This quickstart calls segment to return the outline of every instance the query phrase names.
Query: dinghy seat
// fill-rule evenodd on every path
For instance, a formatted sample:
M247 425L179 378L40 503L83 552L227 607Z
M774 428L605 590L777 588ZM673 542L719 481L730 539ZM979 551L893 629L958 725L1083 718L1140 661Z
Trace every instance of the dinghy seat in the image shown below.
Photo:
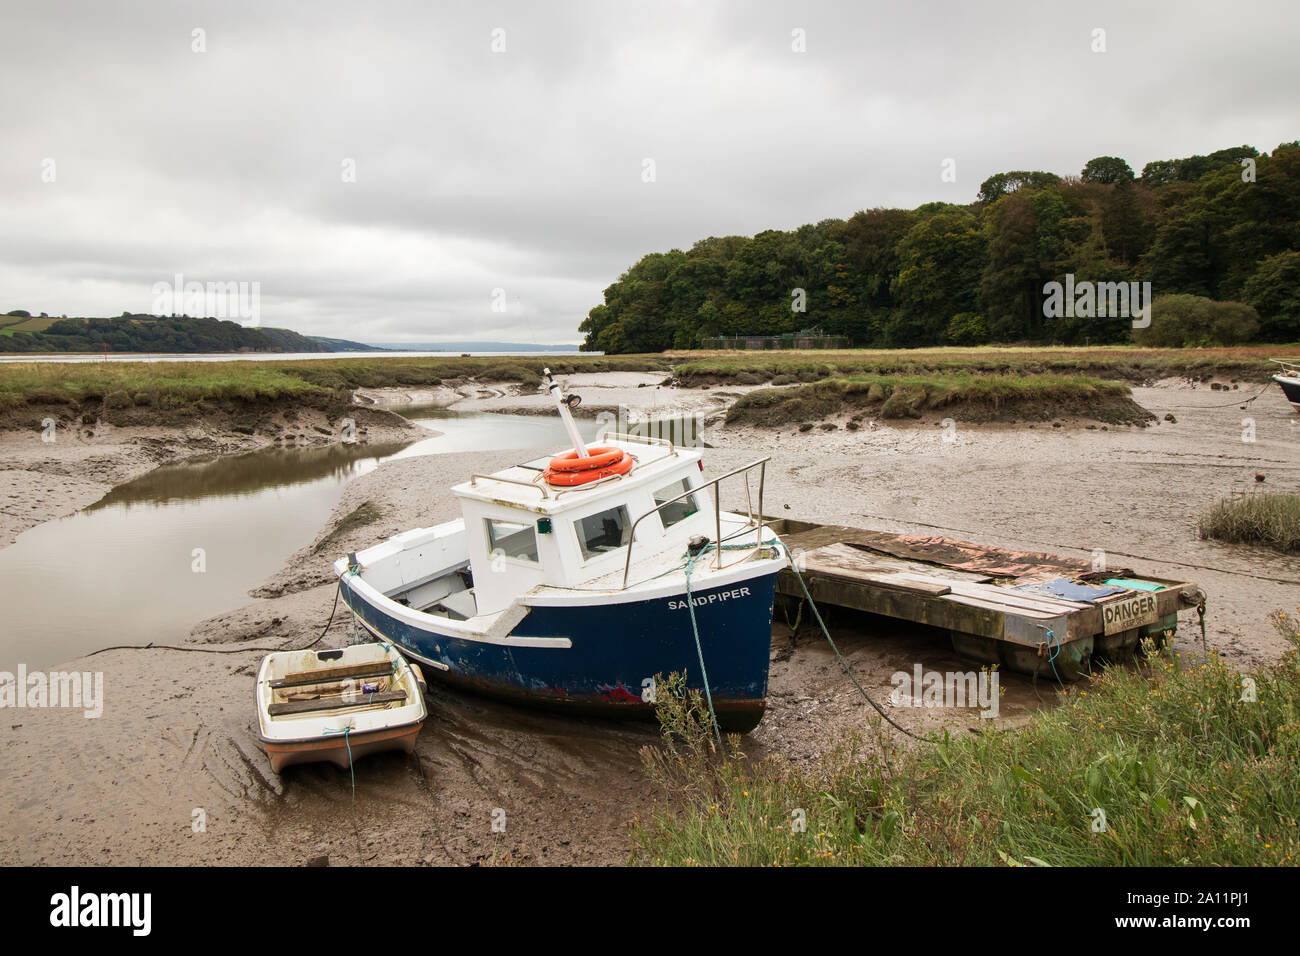
M274 689L303 686L312 684L336 682L346 679L362 679L387 676L394 674L393 664L386 660L373 663L333 668L323 668L312 671L289 673L283 678L270 681L270 687Z
M333 697L310 700L273 703L268 706L268 715L272 717L315 712L402 702L407 698L405 691L395 690L369 694L356 694L349 697Z

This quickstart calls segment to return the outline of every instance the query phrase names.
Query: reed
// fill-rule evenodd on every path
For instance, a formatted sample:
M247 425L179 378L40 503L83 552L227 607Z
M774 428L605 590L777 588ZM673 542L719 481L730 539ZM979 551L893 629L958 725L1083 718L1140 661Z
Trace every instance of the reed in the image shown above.
M1262 544L1283 552L1300 553L1300 494L1252 493L1218 500L1199 521L1199 537L1233 543Z
M1285 346L1190 349L1158 349L1115 346L1111 347L995 347L888 350L843 350L676 352L669 355L679 363L675 374L687 386L785 384L857 375L907 375L962 372L981 374L1046 374L1085 375L1133 383L1169 377L1238 379L1263 383L1275 368L1266 359L1287 352Z
M1272 621L1290 646L1278 664L1253 673L1253 685L1217 658L1193 662L1167 651L1135 667L1118 667L1060 694L1059 706L1038 713L1021 730L963 734L903 749L874 722L867 733L845 737L811 770L778 757L750 760L734 737L726 754L705 759L708 721L697 700L672 702L675 750L668 739L643 758L658 804L648 819L633 821L634 863L656 865L1135 865L1292 866L1300 853L1300 793L1294 785L1300 764L1300 619L1278 612Z
M599 356L527 357L507 356L406 358L391 356L292 361L166 362L100 362L78 363L34 362L0 363L0 410L31 404L77 404L102 401L110 407L150 405L164 409L189 406L205 401L267 402L312 397L326 399L357 388L432 387L448 380L474 379L487 382L513 382L533 386L541 381L543 366L559 373L622 371L667 371L663 358L656 356Z
M1154 417L1131 400L1128 385L1087 376L975 374L966 371L907 375L860 375L783 388L756 389L738 398L728 411L727 423L776 426L792 422L803 423L847 411L871 412L885 419L918 418L927 412L939 412L960 421L1048 420L1061 417L1090 418L1113 423L1142 423Z

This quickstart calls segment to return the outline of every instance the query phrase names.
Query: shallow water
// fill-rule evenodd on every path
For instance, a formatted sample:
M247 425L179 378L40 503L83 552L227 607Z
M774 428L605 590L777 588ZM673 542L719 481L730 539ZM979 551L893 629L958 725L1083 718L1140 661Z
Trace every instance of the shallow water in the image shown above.
M175 643L184 640L197 622L251 602L248 593L281 568L290 555L317 537L349 481L389 459L431 454L517 448L559 449L569 443L557 418L407 408L402 413L438 433L405 445L337 445L307 448L279 448L164 466L114 489L84 511L31 528L0 553L0 601L5 610L0 639L0 670L13 672L20 661L31 669L46 668L99 648L118 644ZM578 422L585 438L595 433L595 422Z

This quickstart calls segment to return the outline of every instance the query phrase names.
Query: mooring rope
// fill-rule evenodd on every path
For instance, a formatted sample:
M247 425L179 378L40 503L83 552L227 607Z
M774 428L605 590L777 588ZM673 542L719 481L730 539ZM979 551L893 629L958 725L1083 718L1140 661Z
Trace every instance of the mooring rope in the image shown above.
M915 734L899 724L868 694L857 679L850 666L835 644L787 545L778 539L774 543L786 554L790 567L798 582L825 638L835 654L843 670L860 694L883 719L903 734L922 742L935 743L932 739ZM710 543L688 558L685 570L688 602L691 623L701 669L710 717L720 748L722 741L705 669L698 627L695 616L691 587L691 572L696 561L705 554L716 551L750 549L756 546L748 544L718 546Z
M861 695L885 721L907 736L922 742L935 743L933 739L920 736L908 730L895 721L864 689L834 642L788 547L783 541L777 541L778 546L785 551L789 564L822 631L844 671Z
M342 729L331 729L327 728L322 731L322 736L327 736L341 733L343 735L348 756L350 775L351 773L352 797L354 805L355 803L355 773L353 759L350 748L350 742L349 737L352 728L350 724Z
M341 580L334 596L334 601L329 620L319 636L312 642L300 648L270 647L243 647L222 649L191 646L168 645L151 643L143 645L117 645L101 648L84 655L86 658L110 651L119 650L142 650L159 649L188 652L219 654L231 654L255 651L275 652L310 649L319 643L325 636L332 625L337 606L341 584Z
M1253 396L1245 401L1239 400L1223 404L1207 405L1189 405L1171 406L1179 408L1193 410L1200 409L1213 409L1249 405L1259 398L1274 383L1270 380Z
M720 752L723 745L720 729L713 703L703 655L698 626L695 615L691 584L691 576L695 562L704 554L711 550L724 550L725 546L720 548L710 545L689 556L684 566L688 609L694 637L712 727Z

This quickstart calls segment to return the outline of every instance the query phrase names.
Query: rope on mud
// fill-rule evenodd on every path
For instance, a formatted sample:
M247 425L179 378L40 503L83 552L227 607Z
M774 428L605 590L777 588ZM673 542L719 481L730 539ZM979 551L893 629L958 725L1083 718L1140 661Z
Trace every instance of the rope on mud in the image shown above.
M353 802L355 805L355 773L349 738L352 727L350 725L339 730L326 729L322 731L322 736L327 736L340 733L343 734L348 756L350 775L351 773L352 795Z
M1253 396L1249 399L1244 401L1239 400L1223 404L1209 405L1191 405L1171 406L1186 409L1210 409L1249 405L1259 398L1273 384L1270 380Z
M332 625L337 606L341 585L341 580L334 596L334 602L329 620L319 636L312 642L300 648L270 647L243 647L222 649L188 646L167 645L151 643L144 645L116 645L98 649L83 656L87 658L110 651L121 650L145 650L154 649L217 654L228 654L245 653L251 651L278 652L289 650L306 650L320 643Z
M781 549L785 551L790 566L821 629L823 634L834 652L842 668L862 696L886 722L907 736L922 742L935 743L932 739L920 736L908 730L892 719L880 705L876 703L860 684L849 665L834 642L826 626L803 578L786 544L778 539L777 543Z

